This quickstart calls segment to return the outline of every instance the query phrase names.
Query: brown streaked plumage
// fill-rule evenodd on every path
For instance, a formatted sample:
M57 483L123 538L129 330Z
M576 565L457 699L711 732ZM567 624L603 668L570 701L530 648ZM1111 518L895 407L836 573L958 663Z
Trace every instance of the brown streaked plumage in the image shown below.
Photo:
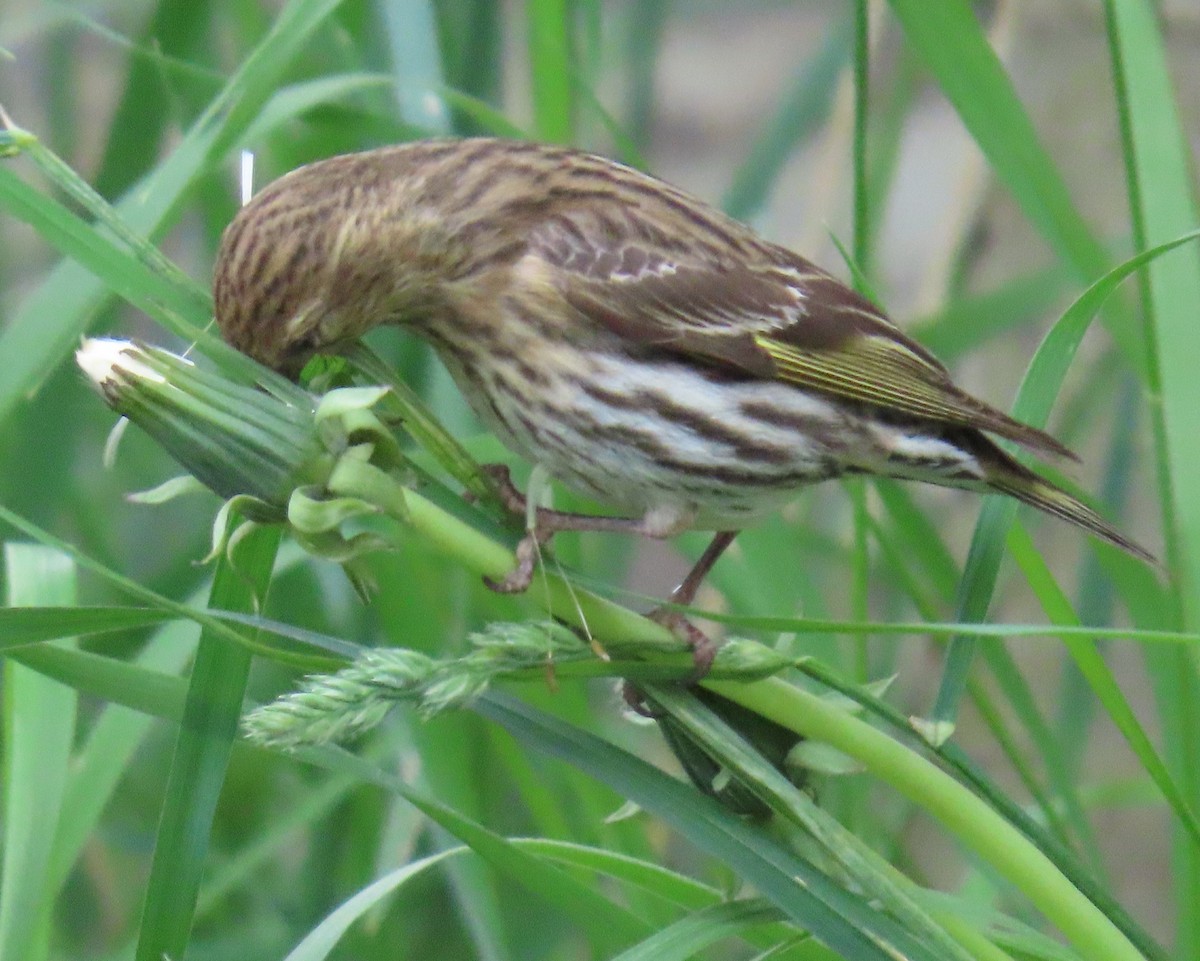
M898 330L875 306L819 268L666 183L611 161L564 148L490 139L421 142L334 158L296 170L267 187L240 212L223 236L215 273L216 318L226 339L249 355L293 375L316 352L330 351L379 324L400 324L432 342L475 410L508 445L565 483L636 516L626 519L540 513L537 541L560 529L624 529L662 537L697 526L723 532L675 597L686 602L733 533L785 501L799 486L848 473L869 473L1007 494L1071 522L1141 558L1151 557L1089 508L1002 452L988 434L1014 441L1040 454L1072 456L1058 441L962 391L932 354ZM528 582L535 551L530 537L504 589L522 589Z

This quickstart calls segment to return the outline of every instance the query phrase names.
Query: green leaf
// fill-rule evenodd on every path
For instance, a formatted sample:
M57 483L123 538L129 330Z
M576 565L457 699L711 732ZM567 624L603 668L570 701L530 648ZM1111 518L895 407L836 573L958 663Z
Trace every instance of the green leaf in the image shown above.
M791 919L834 950L862 960L894 958L894 954L874 939L882 938L885 945L898 932L873 913L861 898L836 888L810 864L713 802L649 766L643 760L618 750L598 738L494 694L485 694L472 708L504 726L517 738L563 759L609 784L612 788L662 818L711 855L732 867Z
M1194 846L1200 847L1200 823L1179 786L1175 782L1119 687L1111 671L1091 639L1066 636L1061 639L1095 694L1172 809ZM1057 584L1042 558L1038 555L1026 530L1019 524L1010 529L1009 540L1018 561L1038 595L1043 607L1056 623L1073 626L1079 626L1078 618L1069 601Z
M159 624L176 616L165 611L143 608L119 607L80 607L41 606L37 607L11 607L0 609L0 651L60 638L127 630Z
M1044 426L1080 343L1097 312L1122 282L1141 267L1168 252L1200 237L1200 231L1195 231L1139 254L1109 271L1079 296L1046 335L1028 368L1012 410L1014 418L1036 426ZM1015 517L1018 505L1012 499L992 498L985 503L977 523L963 578L959 588L958 620L977 621L985 617L993 594L1003 551L1005 533ZM964 637L955 639L950 645L933 715L935 721L954 721L977 646L977 640Z
M527 852L518 844L495 833L447 805L363 760L332 749L301 749L296 756L339 772L356 772L366 781L377 784L397 793L445 830L469 846L472 851L539 900L562 912L587 934L590 943L596 945L599 953L645 936L649 929L634 910L622 906L602 891L582 883L556 865Z
M4 791L3 858L0 885L0 956L36 960L47 956L54 890L50 867L66 785L76 723L77 693L25 666L9 663L4 667ZM69 604L75 600L76 570L69 558L38 545L7 543L4 550L8 605L37 605Z
M998 176L1004 182L1028 218L1082 281L1090 281L1109 268L1109 257L1074 204L1062 176L1046 150L1001 63L987 39L971 5L963 0L953 0L932 4L919 0L888 0L904 29L907 41L916 50ZM1127 315L1112 315L1105 320L1129 363L1142 374L1146 370L1145 350Z
M399 106L399 116L407 123L436 135L445 135L450 132L451 120L450 113L440 94L444 79L437 25L435 4L426 0L412 0L404 4L387 3L376 6L391 53L395 95Z
M423 872L448 860L469 852L470 848L461 847L443 851L418 860L386 874L342 903L322 920L286 957L283 961L324 961L334 949L350 927L404 884L419 877Z
M324 20L341 4L342 0L292 0L282 10L269 31L169 157L151 176L128 192L115 210L133 233L155 239L173 222L185 197L236 143L274 92L279 79ZM119 262L115 246L100 277L92 276L86 268L72 262L61 263L24 302L0 336L0 355L10 359L0 367L0 424L7 420L19 403L31 394L77 343L98 308L111 297L111 288L128 290L137 285L135 262L128 254ZM31 203L9 171L0 171L0 200ZM229 365L241 364L236 355L210 336L212 347ZM193 319L192 337L208 321L207 317ZM183 323L168 324L185 331Z
M572 53L573 41L569 3L564 0L526 0L529 60L535 131L539 139L549 142L570 143L574 138L575 111L572 93Z
M182 957L187 949L215 808L224 779L229 752L238 727L250 661L249 651L207 631L203 631L189 682L182 722L179 726L147 888L147 893L136 953L137 961L159 961L164 957ZM220 609L251 610L259 607L267 589L280 534L279 528L262 528L242 543L237 571L233 563L223 558L218 564L209 605Z
M721 200L721 208L738 220L753 220L763 207L786 163L794 154L796 146L817 130L830 111L839 80L849 59L852 20L848 17L837 21L827 34L818 52L803 64L783 94L781 103L752 143Z
M713 905L698 911L657 932L637 945L617 955L614 961L686 961L700 951L720 941L745 934L747 929L777 920L780 916L780 911L765 900L747 899Z

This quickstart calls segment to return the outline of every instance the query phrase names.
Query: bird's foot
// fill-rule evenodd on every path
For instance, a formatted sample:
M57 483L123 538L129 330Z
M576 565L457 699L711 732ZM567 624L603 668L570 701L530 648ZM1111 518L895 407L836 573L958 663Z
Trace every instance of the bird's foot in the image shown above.
M719 645L678 611L658 608L647 614L648 618L665 627L691 647L693 662L693 671L683 682L689 686L700 682L710 671ZM658 721L664 714L650 706L642 689L627 678L620 685L621 696L630 710L643 717Z
M652 720L658 720L664 716L664 712L650 706L643 690L633 682L627 679L622 679L620 686L620 693L622 698L629 710L642 717Z
M551 531L542 536L535 531L527 533L518 544L515 550L517 563L503 579L494 579L485 575L482 579L488 588L495 592L505 594L516 594L526 591L531 583L541 544L544 539L548 539Z
M648 617L667 628L691 647L693 655L694 669L687 683L695 683L703 679L710 670L719 645L696 626L683 614L677 610L661 607L651 612ZM719 531L680 585L675 589L670 598L670 603L685 606L692 604L704 579L719 558L734 540L737 531Z
M525 516L527 509L526 497L518 490L512 481L510 469L506 464L499 463L481 464L481 471L489 477L494 486L496 494L501 504L508 512L520 516Z
M483 578L490 589L503 593L520 593L529 587L541 550L559 531L632 533L659 539L670 537L687 529L693 520L694 510L677 507L652 509L641 517L609 517L561 511L540 507L531 510L527 499L512 482L509 468L501 463L481 466L494 483L497 496L505 510L526 519L526 534L516 548L516 566L501 580Z
M528 530L515 549L516 564L503 579L482 577L486 586L497 593L512 594L521 593L529 589L542 544L549 540L554 531L550 526L542 527L540 509L534 520L533 528ZM491 479L500 503L508 513L527 518L528 507L526 497L520 492L512 481L509 466L499 463L481 465L482 471Z
M710 671L719 645L680 612L663 608L657 608L646 615L652 620L665 627L688 645L691 649L693 660L693 671L685 683L694 684L703 679Z

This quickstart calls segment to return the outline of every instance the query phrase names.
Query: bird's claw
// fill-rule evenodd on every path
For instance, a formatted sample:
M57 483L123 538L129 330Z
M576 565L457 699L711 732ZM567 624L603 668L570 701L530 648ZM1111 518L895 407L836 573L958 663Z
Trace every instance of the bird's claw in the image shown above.
M662 608L658 608L648 614L649 619L665 627L682 640L691 648L693 660L693 673L685 680L686 684L696 684L710 672L719 645L696 626L685 616L677 611Z
M515 549L517 564L502 580L484 576L483 581L488 588L496 593L515 594L524 592L531 585L539 543L536 533L528 532ZM512 515L524 516L526 512L526 499L512 482L510 468L501 462L481 465L480 469L491 481L501 506Z
M642 717L653 720L658 720L665 716L665 712L651 707L642 689L628 679L621 681L620 694L627 707L633 712Z
M527 504L525 496L520 492L512 481L510 469L507 465L499 463L481 465L482 472L491 480L500 503L507 511L515 515L524 516L527 510Z
M699 682L710 672L718 647L717 643L677 611L659 608L647 614L648 618L665 627L691 647L693 659L693 672L682 682L690 686ZM644 693L636 684L626 679L621 686L621 696L630 710L646 718L657 720L664 716L663 712L650 706Z
M504 578L499 580L484 576L483 581L488 588L496 593L509 594L523 593L531 585L539 544L537 536L533 533L529 533L519 543L515 551L517 562L513 568Z

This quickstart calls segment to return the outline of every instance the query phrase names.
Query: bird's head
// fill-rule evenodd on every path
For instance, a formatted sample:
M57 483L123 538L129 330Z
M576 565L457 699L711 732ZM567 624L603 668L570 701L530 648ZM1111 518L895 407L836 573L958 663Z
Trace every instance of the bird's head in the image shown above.
M331 353L380 324L399 323L438 309L440 285L456 261L452 236L438 210L422 194L422 179L399 151L376 151L334 158L301 168L272 183L241 209L221 238L214 271L214 298L217 324L227 342L265 365L294 378L314 354Z

